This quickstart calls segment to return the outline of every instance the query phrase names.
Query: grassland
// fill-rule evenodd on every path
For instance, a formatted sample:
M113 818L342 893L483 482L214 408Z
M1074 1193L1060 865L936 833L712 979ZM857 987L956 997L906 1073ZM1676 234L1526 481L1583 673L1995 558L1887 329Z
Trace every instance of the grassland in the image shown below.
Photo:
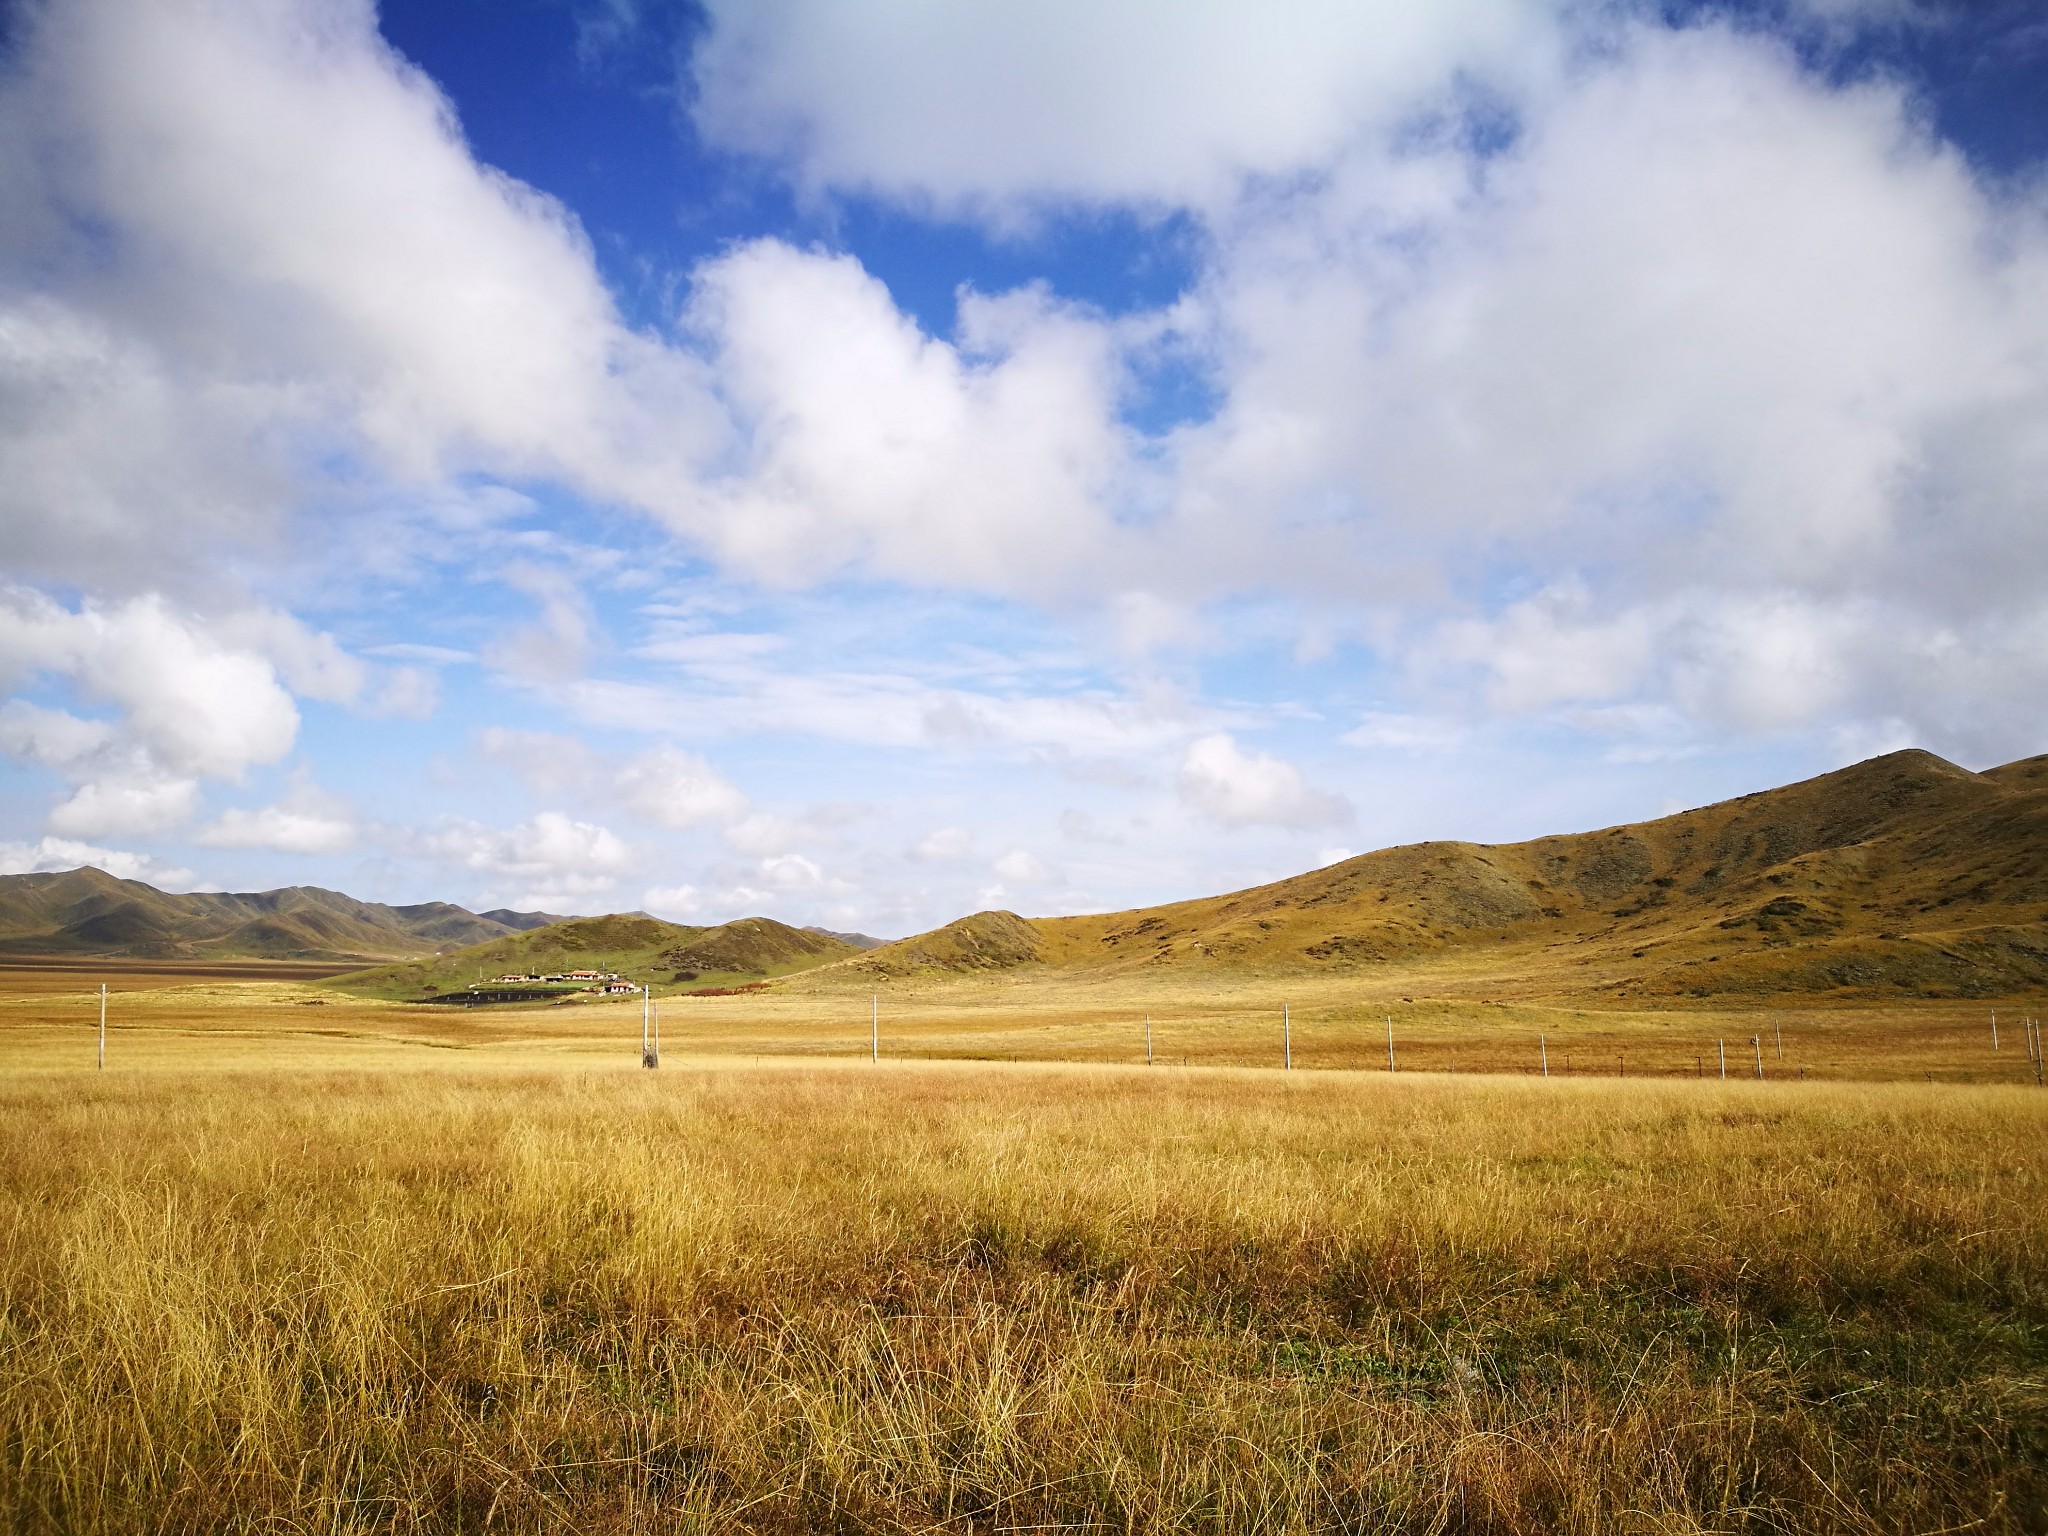
M877 999L884 1059L1137 1065L1145 1062L1148 1019L1154 1058L1162 1067L1274 1067L1283 1061L1283 1007L1296 1069L1385 1071L1387 1023L1392 1023L1401 1072L1536 1074L1559 1076L1713 1077L1725 1041L1731 1077L1752 1073L1759 1053L1767 1079L2033 1085L2019 1019L2048 1009L2028 1000L1788 999L1758 1009L1745 1000L1631 1007L1530 996L1487 996L1480 976L1392 971L1366 986L1345 978L1144 972L1124 975L1033 973L867 982L834 966L740 997L669 996L658 1009L664 1059L853 1058L869 1054L871 997ZM246 981L216 974L174 975L107 971L116 989L109 1013L110 1058L118 1068L419 1061L433 1055L481 1063L538 1057L588 1065L637 1060L642 1013L637 1000L466 1009L417 1005L351 994L317 979ZM0 1068L62 1070L91 1064L98 1008L95 977L73 969L0 968ZM1993 1006L2003 1021L1995 1052L1989 1026Z
M1782 1007L1783 1063L1766 1012L1722 1006L1627 1008L1495 992L1497 973L1439 965L1356 978L1010 973L877 980L884 1061L869 1064L869 993L827 970L751 995L666 1002L663 1072L638 1071L636 1004L455 1010L351 996L313 978L116 972L107 1072L91 1071L97 999L74 968L0 970L0 1528L24 1531L1815 1531L2048 1531L2048 1091L2033 1086L2011 1001L1996 1054L1982 1005L1914 1000ZM1768 1080L1713 1077L1716 1038L1746 1070L1759 1034ZM1296 1071L1276 1069L1285 999Z
M0 1092L0 1523L15 1531L919 1530L1370 1531L2040 1531L2048 1492L2048 1096L2009 1088L1675 1082L826 1062L591 1072L521 1050L359 1072L304 1049L294 1071L151 1068L14 1073Z

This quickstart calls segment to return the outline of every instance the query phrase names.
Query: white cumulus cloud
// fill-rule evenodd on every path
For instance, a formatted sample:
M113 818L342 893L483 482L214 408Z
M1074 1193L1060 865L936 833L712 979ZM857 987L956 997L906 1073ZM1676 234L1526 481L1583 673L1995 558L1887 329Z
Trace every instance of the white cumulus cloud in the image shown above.
M1191 742L1180 764L1177 783L1181 801L1198 814L1225 827L1271 826L1294 829L1312 829L1351 821L1351 806L1340 796L1311 788L1294 766L1267 753L1246 753L1228 733L1215 733Z
M527 893L522 902L535 906L609 892L636 861L632 848L606 827L573 819L559 811L542 811L523 824L507 828L493 828L469 821L455 821L421 839L427 851L455 865L493 877L520 882Z
M703 758L678 748L662 747L637 755L622 766L614 783L620 802L640 818L659 826L681 830L709 823L729 823L745 815L747 798Z
M193 842L203 846L227 848L260 848L279 852L312 855L345 852L357 843L361 831L346 803L307 782L300 782L280 803L254 808L232 807L193 834Z
M176 890L190 887L197 878L191 870L171 865L145 853L105 848L70 839L46 836L35 843L0 842L0 874L59 872L87 865L100 868L118 878L142 881L162 889Z
M952 826L934 830L918 840L910 850L911 857L922 862L941 863L958 862L971 857L973 852L973 839L969 829Z
M665 920L686 923L700 914L706 906L706 897L698 888L687 884L673 886L648 888L642 895L642 908L649 913Z
M1003 881L1014 884L1038 885L1058 883L1060 875L1029 849L1011 849L993 862L992 871Z

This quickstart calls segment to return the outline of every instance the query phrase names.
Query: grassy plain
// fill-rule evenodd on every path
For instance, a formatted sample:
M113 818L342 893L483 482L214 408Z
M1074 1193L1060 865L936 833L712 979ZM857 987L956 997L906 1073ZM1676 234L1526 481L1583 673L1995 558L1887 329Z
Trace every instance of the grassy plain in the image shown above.
M1399 1070L1536 1074L1547 1056L1552 1076L1715 1077L1723 1041L1732 1077L1753 1073L1759 1044L1766 1078L2033 1084L2020 1019L2048 1011L2030 1000L1786 999L1776 1006L1703 1002L1634 1005L1561 999L1466 978L1440 964L1430 971L1390 972L1369 983L1312 976L1064 973L1055 971L881 981L821 970L741 997L667 997L659 1007L664 1057L860 1057L870 1050L870 997L878 999L882 1055L898 1059L1143 1064L1147 1018L1158 1064L1253 1068L1282 1062L1284 1009L1296 1068L1384 1071L1387 1021L1393 1024ZM239 1065L429 1051L477 1060L539 1053L558 1060L637 1059L641 1012L636 1000L464 1009L353 996L314 980L246 981L214 975L141 977L110 971L119 990L109 1014L113 1059L151 1065ZM0 1052L15 1069L89 1064L97 1011L95 974L0 968ZM1996 1052L1989 1027L1993 1008L2002 1020Z
M884 1063L867 1064L867 995L813 990L669 1003L662 1073L637 1070L638 1010L613 1004L461 1011L352 1001L312 982L197 978L118 996L106 1073L89 1070L96 999L21 982L0 1005L0 1527L20 1531L1803 1531L2048 1532L2048 1112L2010 1029L1996 1058L1976 1007L1786 1011L1787 1071L1763 1083L1691 1080L1693 1041L1755 1034L1766 1014L1594 1010L1459 996L1296 998L1294 1074L1229 1064L1278 1061L1278 997L1257 980L1184 991L965 983L883 989ZM1525 1076L1540 1031L1573 1075ZM1617 1040L1631 1059L1627 1081L1583 1070ZM1383 1013L1395 1014L1400 1074L1384 1072ZM1147 1009L1161 1066L1138 1066Z

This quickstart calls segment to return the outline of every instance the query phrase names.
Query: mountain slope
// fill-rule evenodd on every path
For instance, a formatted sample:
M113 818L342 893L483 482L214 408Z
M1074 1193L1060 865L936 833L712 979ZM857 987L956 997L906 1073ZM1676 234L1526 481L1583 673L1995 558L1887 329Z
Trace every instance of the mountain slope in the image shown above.
M0 954L120 956L142 958L388 958L462 946L561 920L550 914L504 912L483 916L440 902L396 907L359 901L341 893L312 887L293 887L261 893L170 893L87 866L69 872L0 876Z
M842 963L829 975L853 981L1043 967L1115 974L1233 967L1275 973L1333 973L1457 965L1534 978L1558 991L1637 997L1903 989L1916 995L1999 996L2048 985L2048 757L1976 774L1921 751L1906 750L1799 783L1645 823L1499 846L1440 841L1379 851L1252 890L1142 910L1027 921L1006 913L981 914Z
M842 941L765 918L747 918L710 928L667 923L638 913L567 920L531 931L504 936L428 959L384 966L332 978L328 984L359 995L412 1000L457 991L500 974L555 973L572 969L614 970L632 979L655 984L657 992L744 985L830 963L860 952Z

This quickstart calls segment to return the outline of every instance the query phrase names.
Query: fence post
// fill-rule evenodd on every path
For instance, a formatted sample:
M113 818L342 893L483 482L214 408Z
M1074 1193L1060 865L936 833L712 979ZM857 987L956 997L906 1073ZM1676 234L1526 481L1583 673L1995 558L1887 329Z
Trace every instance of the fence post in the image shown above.
M100 1003L98 1041L98 1070L104 1070L105 1062L106 1013L107 1001L107 985L103 982L100 988Z
M871 994L871 1062L878 1063L879 1055L878 996Z
M1755 1057L1755 1076L1759 1081L1764 1077L1760 1046L1760 1036L1752 1035L1752 1044Z
M1390 1073L1396 1071L1395 1064L1394 1036L1390 1014L1385 1016L1387 1035L1387 1047L1388 1069Z
M1148 1014L1145 1018L1145 1037L1146 1059L1148 1067L1152 1065L1154 1060L1153 1052L1152 1033L1150 1016Z
M1283 1003L1283 1070L1291 1070L1291 1021L1289 1004Z
M1539 1052L1541 1060L1542 1077L1548 1078L1549 1074L1547 1060L1547 1042L1543 1035L1539 1033Z
M1719 1058L1720 1078L1725 1081L1727 1076L1727 1068L1725 1046L1725 1039L1717 1040L1717 1046Z

